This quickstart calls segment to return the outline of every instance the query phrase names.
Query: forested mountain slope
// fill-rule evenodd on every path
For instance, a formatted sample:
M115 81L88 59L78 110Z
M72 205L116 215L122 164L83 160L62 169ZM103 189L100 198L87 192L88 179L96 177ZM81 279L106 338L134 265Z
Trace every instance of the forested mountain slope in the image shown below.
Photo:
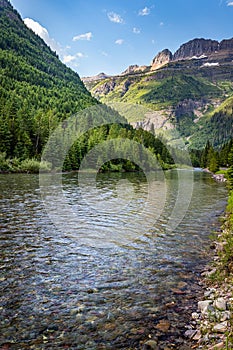
M57 54L51 50L39 36L26 27L20 16L7 0L0 0L0 152L6 152L7 157L18 157L22 159L28 157L39 156L43 147L47 140L50 132L57 125L59 121L80 110L97 103L97 102L86 89L78 74L67 67L59 60Z

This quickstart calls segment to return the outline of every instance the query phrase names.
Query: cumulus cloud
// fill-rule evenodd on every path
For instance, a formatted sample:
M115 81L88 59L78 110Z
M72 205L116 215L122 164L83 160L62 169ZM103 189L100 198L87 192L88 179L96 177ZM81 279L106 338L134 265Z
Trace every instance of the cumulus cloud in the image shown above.
M138 28L134 27L133 29L133 33L136 34L140 34L141 32L142 31Z
M36 34L41 37L52 50L58 52L56 53L61 54L62 50L61 46L52 38L50 36L46 28L45 28L37 22L30 18L25 18L24 21L25 25L29 28Z
M140 17L141 16L146 16L150 14L150 9L147 7L144 8L138 11L140 12L138 13Z
M227 6L233 6L233 1L228 1L227 4Z
M68 64L66 63L70 63L76 59L76 56L70 55L65 55L63 58L63 63Z
M68 54L63 56L63 60L62 58L63 63L68 64L66 63L70 63L74 61L78 58L82 58L87 57L82 53L79 52L74 55L70 55Z
M115 44L122 45L124 42L124 40L122 39L117 39L115 42Z
M73 37L73 41L85 40L90 41L92 39L93 35L91 32L86 32L88 33L81 34Z
M125 22L124 21L122 17L118 14L113 12L111 12L107 14L108 17L111 22L117 23L121 24Z
M78 67L78 59L84 58L87 57L87 56L80 52L79 52L75 54L70 54L69 55L68 50L72 48L69 46L64 47L64 48L52 38L50 36L47 29L42 26L37 22L29 18L24 18L24 22L27 26L29 28L36 34L41 37L52 50L57 52L61 60L64 64L71 65L74 67ZM88 33L84 34L81 34L77 40L88 40L92 37L92 33Z

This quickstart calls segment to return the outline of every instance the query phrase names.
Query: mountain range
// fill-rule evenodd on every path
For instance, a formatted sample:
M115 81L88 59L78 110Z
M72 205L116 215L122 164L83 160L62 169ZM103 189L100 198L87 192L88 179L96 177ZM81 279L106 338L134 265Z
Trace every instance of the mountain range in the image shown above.
M4 153L6 157L24 159L33 157L40 159L41 153L51 133L59 123L71 115L88 107L102 103L106 104L113 109L115 114L122 124L126 123L126 119L133 127L166 135L172 144L177 145L180 134L184 139L186 145L193 148L203 148L208 140L215 146L219 147L232 138L233 82L233 39L225 39L220 42L208 39L194 39L184 44L173 54L167 49L157 54L152 60L150 65L140 66L134 64L118 75L112 76L102 73L95 77L80 79L79 75L61 62L58 57L42 39L26 26L18 13L12 6L8 0L0 0L0 141L0 153ZM128 128L124 132L119 129L117 133L135 133ZM109 130L105 130L107 138ZM110 110L106 109L106 116Z
M196 38L186 43L182 44L173 55L170 50L166 49L156 55L149 66L131 65L122 73L116 76L107 76L104 72L94 77L82 78L86 86L96 98L103 102L113 106L121 113L136 127L142 127L148 130L155 129L159 131L166 129L170 130L177 129L191 147L202 148L208 140L216 146L222 145L232 137L233 75L233 38L225 39L220 42L210 39ZM123 107L123 104L142 106L148 109L145 113L132 113L128 107Z

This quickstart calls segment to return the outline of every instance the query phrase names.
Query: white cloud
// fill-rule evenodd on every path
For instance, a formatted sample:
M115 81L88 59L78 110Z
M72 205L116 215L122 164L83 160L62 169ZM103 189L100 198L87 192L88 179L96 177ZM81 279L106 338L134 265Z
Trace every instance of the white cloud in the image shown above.
M107 14L110 21L112 22L121 24L125 22L124 21L122 17L118 14L113 12L111 12Z
M108 57L108 53L107 53L104 51L102 51L101 54L106 57Z
M133 33L136 34L140 34L141 32L142 31L138 28L134 27L133 29Z
M32 19L28 18L25 18L24 21L25 25L44 40L48 46L50 46L53 51L56 51L60 58L63 63L68 65L72 65L72 67L78 67L78 61L79 59L87 57L87 56L80 52L78 52L75 54L70 54L69 55L68 50L72 48L69 46L64 47L64 48L52 38L49 35L48 30ZM88 33L84 34L81 34L77 40L90 40L92 36L92 33Z
M81 58L88 57L86 56L82 53L78 52L76 55L76 57Z
M233 1L231 1L227 3L227 6L233 6Z
M164 26L164 22L160 22L160 26Z
M122 45L124 42L124 40L122 39L117 39L115 42L115 44Z
M73 37L73 41L85 40L90 41L92 39L93 35L91 32L86 32L88 33L81 34Z
M64 64L70 63L76 59L76 56L69 55L65 55L63 58L63 63L66 63Z
M150 14L150 9L147 7L144 8L138 11L140 12L138 14L141 16L146 16Z
M25 18L24 21L25 25L29 28L36 34L42 38L45 42L52 50L58 52L56 53L60 54L62 53L62 49L60 45L54 39L50 37L48 32L47 29L42 26L37 22L30 18Z
M63 56L63 60L62 58L63 63L67 64L72 62L76 60L77 58L81 58L88 57L86 56L82 53L79 52L74 55L70 55L68 54Z

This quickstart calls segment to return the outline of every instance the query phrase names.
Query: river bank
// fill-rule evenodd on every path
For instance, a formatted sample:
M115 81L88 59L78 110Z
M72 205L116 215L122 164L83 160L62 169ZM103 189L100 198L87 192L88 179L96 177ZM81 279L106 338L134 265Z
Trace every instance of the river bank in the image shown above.
M168 350L171 349L188 350L192 349L201 350L229 350L233 349L233 239L232 235L233 229L233 192L230 192L227 206L224 217L219 219L222 221L221 229L217 230L210 246L209 253L207 257L208 262L207 265L201 267L195 272L200 275L197 280L193 281L195 285L189 286L188 290L182 289L175 292L182 294L183 301L182 302L183 308L180 310L183 315L179 318L180 323L186 331L181 335L181 339L169 339L169 345L164 347L164 343L147 342L144 348L157 350L164 349ZM212 174L212 178L218 182L225 182L226 180L223 174ZM184 326L184 321L188 314L189 320ZM177 319L174 325L178 331ZM173 309L173 321L175 321L174 316L175 313ZM180 298L176 298L177 303ZM186 312L186 316L182 313Z
M185 334L193 343L192 349L212 350L219 349L229 350L233 348L233 239L232 235L233 229L233 192L230 192L226 212L220 232L217 233L211 247L213 251L211 264L207 265L202 273L202 277L199 282L204 290L203 297L199 299L195 311L192 315L189 327Z

